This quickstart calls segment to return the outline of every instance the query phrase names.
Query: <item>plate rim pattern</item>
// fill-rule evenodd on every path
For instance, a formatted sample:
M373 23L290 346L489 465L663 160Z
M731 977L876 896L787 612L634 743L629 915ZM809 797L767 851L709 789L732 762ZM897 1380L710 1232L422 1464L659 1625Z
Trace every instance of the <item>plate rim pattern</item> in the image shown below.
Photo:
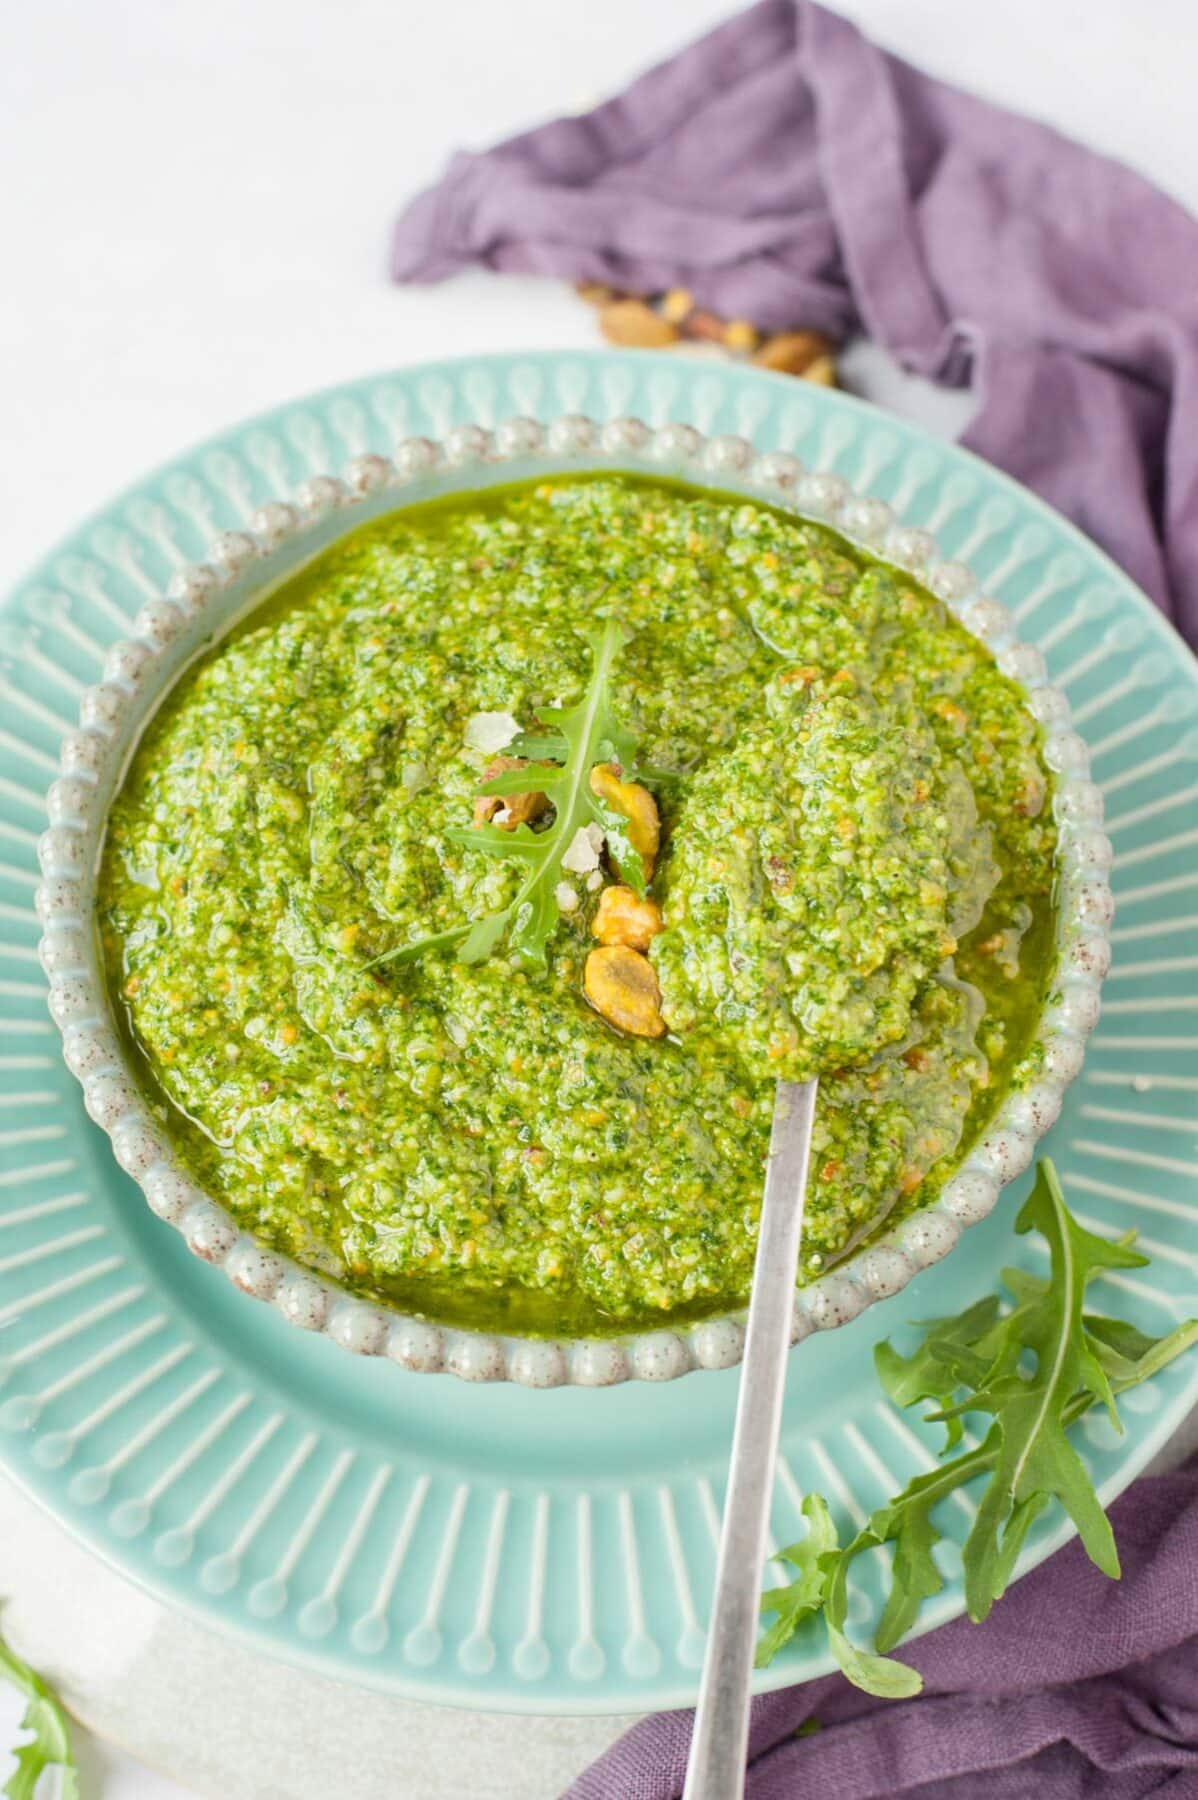
M440 437L467 420L579 412L664 422L679 409L711 435L740 435L852 478L975 566L1069 693L1107 799L1120 913L1101 1021L1050 1145L1085 1221L1108 1232L1135 1221L1154 1260L1148 1278L1120 1281L1120 1301L1158 1329L1198 1306L1189 1096L1198 1091L1197 970L1182 931L1198 896L1198 834L1186 826L1198 749L1198 676L1172 628L1104 555L1036 498L960 449L857 401L763 373L689 366L641 351L484 356L363 378L290 403L214 437L135 484L48 555L0 613L0 1459L14 1479L125 1575L212 1625L337 1677L418 1698L522 1712L622 1712L687 1704L697 1680L733 1375L679 1384L540 1394L421 1381L280 1329L285 1362L266 1308L229 1307L268 1323L252 1334L221 1307L225 1285L132 1222L126 1192L59 1065L36 961L35 848L55 747L108 650L172 568L245 519L266 493L406 436ZM814 1346L845 1386L837 1420L809 1428L788 1408L775 1502L776 1543L793 1534L796 1494L817 1483L850 1518L935 1455L936 1435L860 1386L860 1328L812 1338L791 1369L795 1390ZM1083 1430L1077 1440L1105 1500L1125 1486L1195 1401L1198 1376L1178 1363L1146 1386L1120 1445ZM993 1216L898 1303L915 1315L980 1277L1004 1224ZM763 1690L825 1672L828 1660L802 1643L757 1678ZM928 1630L961 1612L960 1574L948 1565L945 1589L920 1622ZM1064 1523L1033 1534L1017 1566L1022 1575L1071 1535ZM363 1410L337 1412L347 1370L367 1385ZM875 1336L904 1322L891 1299L863 1322ZM861 1630L875 1601L865 1571L854 1628ZM564 1461L541 1449L547 1428L562 1434ZM555 1421L533 1440L526 1405ZM397 1384L390 1413L371 1370ZM437 1390L446 1424L420 1396ZM174 1293L203 1305L172 1311Z

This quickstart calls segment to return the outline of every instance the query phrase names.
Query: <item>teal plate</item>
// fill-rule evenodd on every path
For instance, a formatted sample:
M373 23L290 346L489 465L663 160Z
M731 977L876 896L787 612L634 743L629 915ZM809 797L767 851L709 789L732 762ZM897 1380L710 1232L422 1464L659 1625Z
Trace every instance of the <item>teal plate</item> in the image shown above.
M1106 1234L1136 1226L1152 1267L1112 1278L1111 1302L1155 1332L1198 1309L1195 1248L1198 1051L1198 666L1166 623L1103 555L1037 500L968 455L854 399L760 372L633 353L478 358L394 373L331 390L236 427L152 475L62 543L0 614L0 1380L0 1457L7 1472L119 1570L211 1624L336 1677L419 1698L500 1710L622 1712L685 1705L697 1688L738 1370L599 1390L472 1386L345 1354L242 1297L153 1216L85 1113L49 1020L35 950L36 845L58 742L104 655L171 570L270 496L411 433L439 437L457 423L580 412L742 434L891 501L903 523L934 530L944 554L970 561L1069 694L1106 796L1119 912L1102 1020L1049 1142L1078 1215ZM821 1489L847 1523L933 1461L938 1433L881 1402L870 1355L877 1339L988 1291L1003 1261L1036 1265L1035 1248L1010 1233L1025 1177L947 1259L847 1326L806 1340L791 1367L772 1525L779 1543L798 1535L801 1494ZM1076 1438L1105 1499L1127 1485L1198 1398L1198 1359L1183 1360L1125 1398L1126 1434L1089 1420ZM975 1506L967 1493L945 1508L944 1589L922 1618L925 1630L962 1612L959 1548ZM756 1679L768 1689L825 1671L823 1647L805 1638ZM1051 1518L1034 1526L1018 1567L1025 1573L1067 1537ZM852 1596L854 1629L867 1636L881 1591L875 1564Z

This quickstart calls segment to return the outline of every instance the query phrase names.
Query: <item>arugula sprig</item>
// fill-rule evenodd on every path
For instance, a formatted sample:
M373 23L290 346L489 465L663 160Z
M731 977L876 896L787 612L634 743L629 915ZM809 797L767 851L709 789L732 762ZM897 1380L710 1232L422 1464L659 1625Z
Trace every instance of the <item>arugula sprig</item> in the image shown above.
M540 708L541 730L520 736L509 747L514 754L538 763L535 786L552 800L555 814L547 827L535 831L525 824L508 831L490 824L452 829L446 834L457 845L500 859L520 862L526 873L512 902L480 919L404 944L376 959L377 964L406 964L436 949L457 945L458 959L469 964L485 960L505 938L510 952L531 968L544 967L548 943L562 917L554 889L563 878L562 859L581 827L596 822L608 835L623 828L590 788L590 773L596 764L612 760L626 766L634 760L636 740L615 714L608 686L612 668L629 635L618 621L612 618L587 636L593 652L592 670L582 698L572 708ZM500 796L527 791L530 780L528 769L507 770L482 786L482 794ZM639 868L639 859L629 852L620 865ZM615 841L612 852L620 859L621 844Z
M932 1516L940 1502L979 1477L987 1480L962 1554L968 1616L980 1623L1005 1591L1032 1523L1055 1499L1072 1516L1089 1556L1103 1572L1117 1579L1120 1568L1111 1529L1083 1462L1065 1434L1069 1425L1100 1404L1120 1430L1116 1399L1198 1342L1198 1319L1154 1339L1126 1321L1085 1311L1087 1284L1106 1271L1145 1266L1148 1259L1133 1249L1130 1236L1113 1242L1083 1229L1069 1212L1053 1164L1042 1161L1031 1195L1015 1221L1019 1233L1038 1230L1050 1246L1050 1273L1046 1279L1015 1268L1002 1271L1011 1303L987 1295L953 1318L930 1321L917 1348L904 1358L885 1342L874 1351L879 1378L891 1401L904 1408L929 1399L936 1404L924 1417L946 1424L945 1455L962 1441L966 1414L988 1414L993 1420L982 1442L914 1479L841 1547L825 1501L816 1493L805 1498L808 1537L779 1554L799 1570L795 1582L765 1593L761 1610L777 1616L758 1644L758 1665L766 1665L806 1619L822 1613L832 1649L846 1677L870 1693L892 1698L920 1691L917 1673L886 1655L916 1623L923 1603L944 1586L934 1552L943 1535ZM886 1598L875 1638L876 1657L861 1651L845 1637L849 1569L863 1550L893 1545Z
M53 1765L60 1769L59 1800L79 1800L78 1776L65 1711L48 1685L0 1639L0 1674L27 1697L27 1705L21 1722L23 1729L33 1733L32 1740L16 1749L17 1768L2 1790L9 1800L33 1800L42 1773Z
M908 1697L918 1692L922 1683L917 1672L898 1661L864 1651L850 1641L846 1632L848 1600L846 1574L856 1541L842 1549L828 1505L821 1495L812 1492L803 1499L802 1512L809 1525L805 1539L780 1551L778 1556L799 1570L795 1581L763 1593L761 1611L778 1615L757 1644L756 1665L765 1667L807 1619L821 1614L831 1649L840 1667L853 1684L873 1694L886 1697Z
M994 1420L983 1445L994 1454L994 1468L964 1549L965 1588L970 1617L981 1621L1006 1587L1021 1544L1035 1516L1055 1497L1070 1514L1092 1562L1114 1579L1120 1572L1112 1531L1083 1462L1064 1433L1063 1414L1071 1400L1086 1397L1105 1406L1114 1426L1121 1429L1110 1380L1091 1344L1082 1316L1086 1283L1105 1270L1141 1267L1149 1260L1124 1242L1116 1244L1083 1229L1069 1213L1053 1166L1042 1163L1033 1189L1017 1221L1017 1231L1039 1230L1049 1242L1054 1281L1017 1308L1019 1328L1000 1332L987 1369L988 1356L956 1359L962 1386L980 1383L940 1413L945 1419L976 1411L990 1414ZM1021 1371L1020 1359L1030 1350L1036 1367L1030 1378Z

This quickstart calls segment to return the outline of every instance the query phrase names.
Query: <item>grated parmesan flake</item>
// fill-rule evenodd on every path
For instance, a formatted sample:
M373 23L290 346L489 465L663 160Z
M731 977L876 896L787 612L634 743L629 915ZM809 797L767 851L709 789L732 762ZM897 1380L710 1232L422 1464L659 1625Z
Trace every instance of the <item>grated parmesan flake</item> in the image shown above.
M570 872L584 875L598 869L600 856L605 840L602 828L594 822L579 828L562 857L562 868Z
M493 711L473 713L466 721L464 739L468 748L491 754L501 751L518 735L520 728L518 721L508 712Z

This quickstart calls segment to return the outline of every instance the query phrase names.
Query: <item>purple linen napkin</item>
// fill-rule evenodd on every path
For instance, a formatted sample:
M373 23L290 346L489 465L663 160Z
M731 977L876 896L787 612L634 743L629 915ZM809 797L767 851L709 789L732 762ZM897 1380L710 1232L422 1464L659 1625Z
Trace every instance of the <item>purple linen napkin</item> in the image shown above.
M934 80L871 45L851 24L808 0L762 0L591 113L552 122L480 154L457 154L440 184L415 198L395 230L392 271L399 281L436 281L472 263L651 292L685 285L704 307L769 328L808 325L838 336L861 329L911 368L954 385L973 378L982 404L962 441L1047 498L1103 546L1189 636L1198 641L1198 222L1141 177L1045 128Z
M836 1674L753 1701L747 1800L1054 1800L1193 1800L1198 1794L1198 1460L1175 1474L1141 1480L1111 1509L1124 1577L1113 1583L1090 1565L1076 1539L1008 1593L981 1627L961 1618L898 1652L924 1674L925 1694L906 1702L872 1700ZM564 1800L674 1800L681 1792L693 1713L660 1714L633 1728L573 1785ZM810 1718L821 1722L815 1734L796 1739L796 1730Z

